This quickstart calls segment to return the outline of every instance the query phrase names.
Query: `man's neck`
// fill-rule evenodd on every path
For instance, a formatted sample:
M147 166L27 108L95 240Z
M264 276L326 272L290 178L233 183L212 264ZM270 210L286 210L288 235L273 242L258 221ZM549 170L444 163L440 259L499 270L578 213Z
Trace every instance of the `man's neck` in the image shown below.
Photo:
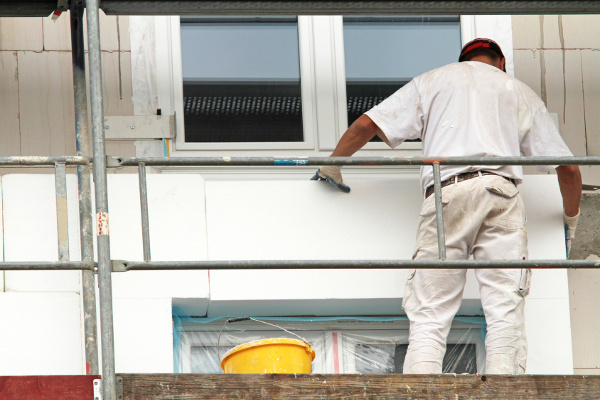
M484 63L495 67L499 69L502 69L501 64L501 60L495 60L489 57L481 55L482 56L477 56L472 58L470 61L476 61Z

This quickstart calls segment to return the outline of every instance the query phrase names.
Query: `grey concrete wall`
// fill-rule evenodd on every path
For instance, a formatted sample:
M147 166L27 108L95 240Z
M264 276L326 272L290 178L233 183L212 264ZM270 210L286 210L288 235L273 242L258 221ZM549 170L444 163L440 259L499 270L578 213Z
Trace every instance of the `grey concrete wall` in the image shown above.
M600 76L597 72L600 61L600 15L521 15L512 17L515 76L531 87L545 102L550 112L558 114L560 131L565 141L573 153L578 156L600 155L600 114L597 107L600 102ZM586 166L581 168L584 176L584 183L600 185L600 166ZM526 170L533 173L532 168Z
M550 112L557 113L559 117L559 127L561 134L573 153L578 156L600 155L600 114L598 110L600 103L600 76L597 71L600 63L600 15L521 15L512 17L515 70L515 76L530 86L545 102ZM600 319L600 270L580 270L570 270L568 274L570 293L571 318L574 364L574 371L578 374L600 374ZM583 259L600 255L600 194L585 193L582 200L581 216L570 259ZM600 185L600 166L582 166L584 184ZM527 168L526 173L536 173L535 168Z
M600 374L600 317L600 270L582 269L568 271L569 285L572 333L575 373L582 374ZM570 259L600 259L600 193L584 193L582 197L581 214L576 232L576 237L572 245Z
M76 154L74 101L72 73L70 16L68 11L56 19L50 17L0 18L0 127L0 156L59 156ZM100 13L104 103L105 115L133 115L131 72L131 54L129 36L129 17L107 16ZM112 155L135 156L135 148L132 141L106 141L107 153ZM52 173L53 169L18 169L19 173ZM16 172L14 168L2 168L0 175Z

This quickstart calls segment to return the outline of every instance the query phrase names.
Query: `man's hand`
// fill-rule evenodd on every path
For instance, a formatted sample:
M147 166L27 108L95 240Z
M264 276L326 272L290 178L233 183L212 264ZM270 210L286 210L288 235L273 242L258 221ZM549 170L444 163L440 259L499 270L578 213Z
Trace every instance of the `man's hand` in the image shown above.
M567 259L570 253L572 241L573 241L575 237L575 233L580 213L579 212L574 216L569 216L565 213L563 213L564 224L567 253Z
M315 175L310 180L325 180L336 187L340 190L346 193L350 193L350 187L349 187L343 183L343 179L341 173L341 167L337 166L321 166L317 171Z

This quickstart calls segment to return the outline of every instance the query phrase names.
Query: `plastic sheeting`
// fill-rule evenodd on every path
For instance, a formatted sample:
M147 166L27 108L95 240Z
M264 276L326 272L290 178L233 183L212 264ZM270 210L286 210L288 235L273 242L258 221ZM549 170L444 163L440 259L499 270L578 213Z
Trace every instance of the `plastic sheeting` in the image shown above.
M312 364L312 373L334 374L338 373L367 374L402 373L408 342L408 322L406 317L368 318L354 317L338 318L286 318L282 321L275 318L255 318L255 320L227 323L227 318L217 319L192 318L174 314L174 336L175 372L190 373L221 373L220 360L228 350L238 345L255 340L273 338L302 338L315 348L316 356ZM485 326L483 317L457 317L453 323L443 364L443 373L484 373L485 359L485 350L484 346Z

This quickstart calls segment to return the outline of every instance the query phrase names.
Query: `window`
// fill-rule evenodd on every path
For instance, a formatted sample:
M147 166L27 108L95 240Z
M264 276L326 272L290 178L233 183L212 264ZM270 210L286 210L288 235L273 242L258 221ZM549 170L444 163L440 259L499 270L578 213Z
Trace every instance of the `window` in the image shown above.
M179 149L205 152L227 150L233 155L242 155L244 151L252 151L254 155L283 155L280 150L289 150L290 156L328 155L350 123L365 111L388 96L416 75L455 60L461 45L459 16L430 17L411 16L379 17L302 16L184 16L175 17L166 24L171 30L173 63L172 102L177 121L177 136L174 156ZM407 143L401 149L419 152L420 145ZM368 149L392 151L381 143ZM159 70L168 70L163 61L158 54ZM169 110L168 104L161 107Z
M382 101L415 77L427 71L456 61L461 48L460 27L460 18L456 16L404 16L388 17L344 17L344 45L348 118L349 125L365 112ZM381 140L376 137L375 141Z
M304 140L302 118L298 27L297 17L181 17L182 74L183 78L185 141L207 143L238 142L300 142Z
M328 156L350 123L365 110L382 100L411 78L425 71L456 60L461 44L479 36L498 38L507 57L507 71L512 72L512 36L510 16L373 16L209 17L153 17L156 29L156 57L158 76L158 106L164 114L175 114L177 133L171 156L213 156L215 151L226 151L232 156L306 156ZM144 38L148 37L145 18L133 18L130 24L132 48L139 49L143 55L152 54L154 47ZM362 155L420 155L420 143L406 143L393 151L381 143L369 143ZM267 68L260 67L258 54L275 55L279 58ZM146 72L144 61L134 64L133 74L143 77ZM214 37L212 49L197 37L205 34ZM245 32L243 45L232 35L236 31ZM261 32L282 32L269 35L269 41L260 39ZM251 112L280 115L272 119ZM241 113L247 113L250 118L240 118ZM262 98L253 103L248 97ZM223 51L231 47L241 51ZM209 47L198 51L198 45ZM252 91L239 92L252 86ZM218 34L229 31L230 36ZM233 113L233 118L227 118L228 113ZM234 74L230 68L239 68Z
M358 373L365 374L402 373L408 340L408 321L403 320L382 322L370 322L340 319L336 321L287 322L271 321L274 325L282 327L305 338L315 349L316 357L312 365L312 373ZM220 360L227 351L236 346L250 341L278 337L297 338L275 327L271 329L262 324L254 322L240 322L228 325L222 330L225 319L209 323L198 323L184 322L179 348L175 348L176 360L175 371L186 373L221 373ZM454 321L448 340L447 350L443 363L443 373L482 373L485 365L485 347L480 324Z

